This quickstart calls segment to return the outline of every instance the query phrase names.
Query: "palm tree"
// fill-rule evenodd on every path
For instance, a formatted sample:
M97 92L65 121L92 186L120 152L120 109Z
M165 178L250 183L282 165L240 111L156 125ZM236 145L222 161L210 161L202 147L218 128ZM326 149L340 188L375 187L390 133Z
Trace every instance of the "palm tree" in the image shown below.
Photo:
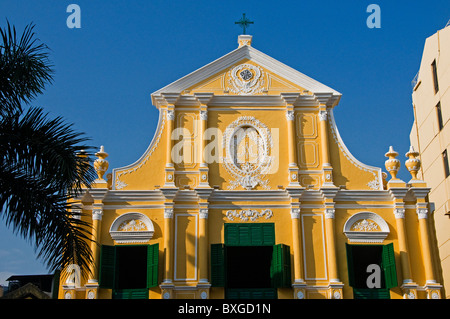
M70 210L85 187L89 187L96 176L90 160L93 148L85 145L88 140L83 133L78 133L60 117L51 119L42 108L31 106L31 102L44 91L45 86L52 83L54 70L49 60L48 47L35 39L34 25L30 24L24 30L23 34L18 38L14 27L8 21L6 28L0 28L0 202L0 216L15 232L30 241L38 252L38 258L42 259L51 272L63 268L71 264L77 264L85 275L88 271L92 261L90 246L90 224L80 219Z

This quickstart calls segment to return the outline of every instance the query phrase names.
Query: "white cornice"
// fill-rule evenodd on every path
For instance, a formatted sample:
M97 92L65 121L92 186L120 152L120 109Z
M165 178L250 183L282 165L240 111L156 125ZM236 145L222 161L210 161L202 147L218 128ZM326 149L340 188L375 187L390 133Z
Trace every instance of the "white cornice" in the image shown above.
M128 170L137 169L139 166L144 164L148 159L159 142L161 136L165 121L165 112L160 111L158 117L158 122L156 132L153 136L153 138L143 155L135 162L129 165L122 167L112 169L112 185L113 189L116 189L116 182L120 174L124 174Z
M167 103L175 103L173 98L175 94L180 94L185 90L194 85L218 73L223 71L244 59L248 59L300 86L313 93L316 99L323 103L333 108L339 101L342 94L325 85L288 66L273 58L250 46L245 45L234 50L227 54L204 66L175 81L151 94L153 104L158 107ZM166 100L165 96L172 97L171 101ZM192 103L197 99L193 96ZM257 96L250 96L254 98Z
M245 190L229 190L207 189L207 197L210 202L231 201L289 201L291 196L295 197L299 197L301 201L323 201L323 194L322 190L314 190L299 188L295 194L291 194L292 190L253 190L249 191ZM163 193L167 191L155 190L110 190L103 199L104 203L145 201L154 202L163 201L165 197ZM334 199L335 202L340 202L355 201L362 202L367 201L392 202L393 198L391 194L388 190L341 190L337 190ZM202 189L190 190L171 189L171 196L177 201L198 201Z
M377 185L378 190L383 190L382 176L382 172L381 168L376 167L365 164L361 162L353 156L353 154L349 151L341 137L335 121L333 109L329 109L327 117L331 130L333 138L343 153L346 158L354 165L363 171L371 172L373 175L378 186Z
M241 107L256 107L267 106L285 107L289 105L296 107L308 107L317 108L320 104L324 102L323 98L318 97L307 93L303 94L297 93L295 97L290 97L283 94L277 95L219 95L211 93L204 93L210 96L206 99L200 98L194 95L177 93L178 94L170 94L170 98L167 100L165 96L161 96L157 99L155 99L157 107L165 106L171 104L176 104L177 107L191 107L198 108L202 105L206 105L209 107L219 107L224 106L228 107L232 106ZM327 96L331 98L331 95L325 95Z
M215 190L210 197L210 201L214 201L218 202L223 201L246 201L250 200L255 201L289 201L289 197L285 191L263 191L255 190L247 191L245 190L239 191Z
M157 190L113 190L108 193L108 195L104 198L104 202L116 202L137 201L161 201L165 199L161 191Z

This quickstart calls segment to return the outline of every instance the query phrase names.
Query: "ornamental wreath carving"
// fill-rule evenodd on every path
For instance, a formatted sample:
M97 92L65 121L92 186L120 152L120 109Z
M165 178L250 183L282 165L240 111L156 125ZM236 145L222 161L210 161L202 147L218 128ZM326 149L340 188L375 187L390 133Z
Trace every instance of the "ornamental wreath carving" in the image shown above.
M259 67L251 64L241 64L231 69L228 73L227 90L233 93L241 95L250 95L264 92L264 87L265 83L264 78L264 74L263 70Z
M223 137L224 152L223 165L233 179L229 181L228 188L232 190L239 186L247 190L253 189L258 185L265 189L271 189L268 185L268 180L265 180L265 175L270 171L274 156L272 156L271 151L273 147L272 137L267 126L251 116L242 116L230 124L227 128Z
M236 218L240 219L243 221L247 221L250 219L251 221L255 221L257 219L261 217L265 217L265 219L269 219L273 216L273 212L269 209L265 209L260 212L256 210L251 209L247 209L247 210L238 211L234 210L230 210L226 212L226 216L229 220L233 221Z
M348 219L344 225L343 233L346 235L350 242L363 242L376 243L383 242L390 232L389 227L385 220L380 216L372 212L360 212L353 215Z

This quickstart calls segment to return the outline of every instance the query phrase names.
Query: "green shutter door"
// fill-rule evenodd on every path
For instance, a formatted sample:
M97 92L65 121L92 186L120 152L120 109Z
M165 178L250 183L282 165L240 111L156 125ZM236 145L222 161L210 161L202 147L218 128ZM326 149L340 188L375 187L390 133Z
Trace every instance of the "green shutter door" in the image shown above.
M225 248L224 244L212 244L211 247L211 285L214 287L225 287Z
M147 248L147 288L156 287L158 284L158 277L159 255L159 244L155 244L153 245L149 245Z
M148 299L149 297L148 289L123 289L121 290L114 290L112 295L112 299Z
M275 288L290 287L291 285L291 279L290 256L290 247L286 245L282 244L277 245L273 246L272 261L271 263L270 274L272 282L272 286Z
M267 223L264 223L260 224L255 224L257 225L261 225L262 239L262 245L275 245L275 231L274 224Z
M271 246L275 244L275 238L274 223L264 223L248 224L234 223L232 224L225 224L225 244L229 246Z
M390 299L390 294L389 289L385 288L375 289L376 288L370 289L360 289L354 288L353 291L354 299Z
M239 242L239 229L236 224L230 225L232 224L225 224L224 227L224 232L225 236L224 240L227 245L234 246L238 244Z
M393 245L391 242L390 244L386 245L383 246L382 255L382 263L381 268L383 269L385 278L385 282L386 288L390 288L397 287L398 283L397 282L397 278L395 261L395 257Z
M99 284L101 288L107 288L111 289L115 288L114 285L115 281L116 255L116 251L115 246L109 246L103 245L101 249L100 264L99 280Z
M353 287L355 286L354 271L354 267L352 250L352 246L346 243L347 262L348 274L349 282L349 286Z

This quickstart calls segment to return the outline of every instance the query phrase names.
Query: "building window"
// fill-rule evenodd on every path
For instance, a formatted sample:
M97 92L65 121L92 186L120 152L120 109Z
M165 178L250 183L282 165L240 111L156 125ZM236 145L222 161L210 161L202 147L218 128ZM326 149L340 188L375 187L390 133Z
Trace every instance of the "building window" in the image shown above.
M445 173L445 177L446 179L449 175L450 177L450 169L448 157L447 150L443 150L445 151L442 153L444 168Z
M349 284L353 289L354 299L390 299L390 294L389 289L397 286L397 279L394 250L392 243L385 245L356 245L346 244L347 260L349 280Z
M437 71L436 60L434 60L431 66L432 68L433 81L434 83L435 92L436 94L439 90L438 80Z
M99 283L101 288L112 289L112 299L148 299L148 292L149 288L158 286L158 268L159 244L153 245L134 245L112 246L103 245L101 249Z
M225 287L225 299L277 299L277 288L291 287L291 272L290 247L283 244L275 244L274 224L268 223L247 224L241 223L225 224L224 244L211 244L211 283L213 287Z
M443 121L441 107L440 101L436 106L436 110L438 121L439 130L441 131L442 130L444 125L443 126Z

